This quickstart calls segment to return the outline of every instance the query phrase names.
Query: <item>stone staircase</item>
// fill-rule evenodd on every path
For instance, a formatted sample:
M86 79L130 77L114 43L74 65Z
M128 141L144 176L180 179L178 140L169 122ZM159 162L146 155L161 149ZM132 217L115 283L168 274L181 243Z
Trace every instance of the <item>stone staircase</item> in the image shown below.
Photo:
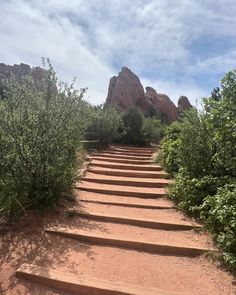
M170 181L167 175L159 165L153 164L152 157L154 150L150 148L144 148L117 146L111 146L104 151L93 154L87 171L81 182L77 184L79 205L67 211L70 218L70 225L59 225L44 229L50 237L56 236L62 243L66 243L68 252L66 261L60 262L60 257L50 264L46 262L42 267L34 264L23 264L16 273L17 277L31 282L45 285L59 290L64 294L101 295L136 295L219 294L224 293L214 293L217 288L218 275L215 271L215 266L205 259L203 254L216 252L210 240L202 231L202 226L195 221L187 218L175 208L172 202L166 198L166 190ZM81 255L82 245L90 248ZM72 269L73 262L79 266ZM51 290L49 294L55 294Z

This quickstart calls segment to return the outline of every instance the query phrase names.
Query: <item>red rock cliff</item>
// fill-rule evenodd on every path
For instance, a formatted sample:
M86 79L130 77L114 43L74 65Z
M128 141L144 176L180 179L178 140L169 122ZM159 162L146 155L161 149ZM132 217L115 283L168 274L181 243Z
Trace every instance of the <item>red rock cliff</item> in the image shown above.
M157 93L155 89L151 87L146 87L146 93L137 75L134 74L131 70L126 67L122 67L121 71L118 75L111 78L108 89L108 93L106 101L106 104L111 104L115 105L122 111L127 111L130 107L134 106L141 110L144 114L144 115L148 116L151 109L156 111L164 121L168 122L172 122L176 120L180 112L192 107L187 97L181 96L178 103L178 109L175 105L167 95Z

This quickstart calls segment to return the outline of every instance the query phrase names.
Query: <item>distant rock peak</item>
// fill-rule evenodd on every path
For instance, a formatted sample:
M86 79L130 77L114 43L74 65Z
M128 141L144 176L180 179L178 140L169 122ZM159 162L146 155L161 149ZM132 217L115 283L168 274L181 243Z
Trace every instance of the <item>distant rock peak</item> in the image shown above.
M13 74L17 81L21 81L23 77L24 77L30 74L36 79L41 80L43 75L45 74L46 70L40 67L32 67L31 69L30 65L22 63L21 62L18 66L17 64L11 65L7 65L3 63L0 63L0 81L10 78L11 74L12 76Z
M187 97L185 96L180 96L179 100L178 101L178 108L180 112L187 110L190 108L192 108L192 106Z
M169 123L175 121L178 117L179 113L188 109L192 107L187 97L183 96L179 97L178 106L177 108L167 95L163 94L159 94L153 87L149 86L145 87L145 93L143 87L138 76L135 74L128 68L124 66L121 70L118 75L111 78L108 89L108 93L106 101L106 104L111 104L115 105L122 111L127 111L130 107L135 106L143 112L145 116L149 116L150 109L155 111L160 114L161 117L165 117L165 121Z

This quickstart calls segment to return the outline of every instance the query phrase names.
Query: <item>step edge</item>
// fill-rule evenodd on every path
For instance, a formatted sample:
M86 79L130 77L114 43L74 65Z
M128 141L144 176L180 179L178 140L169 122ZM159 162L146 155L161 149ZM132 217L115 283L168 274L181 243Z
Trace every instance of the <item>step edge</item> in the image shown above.
M114 169L110 168L110 170L103 170L90 167L92 168L88 168L88 172L101 175L116 176L122 176L121 173L124 173L126 177L130 177L143 179L148 178L159 179L157 178L164 179L170 179L170 175L167 174L167 173L159 171L161 172L153 173L145 171L140 171L140 173L137 171L135 172L131 170L127 170L117 171L119 169ZM96 165L93 165L93 167L96 167Z
M119 215L111 214L107 215L107 214L100 213L96 213L82 212L76 209L69 209L65 212L73 213L79 216L92 217L99 218L99 217L107 219L117 219L117 220L119 224L119 219L120 221L135 222L146 223L146 224L150 223L151 224L149 225L154 224L162 226L184 227L188 228L187 227L194 229L200 229L204 228L200 225L196 225L188 223L184 224L185 223L171 223L167 222L157 221L154 219L137 219L129 217L123 217Z
M142 187L157 188L161 188L165 187L169 185L169 182L156 182L146 181L146 182L141 180L141 181L136 180L112 179L104 178L106 179L101 178L91 177L85 176L80 179L83 181L85 181L95 183L115 185L122 185L133 186Z
M215 249L201 247L185 246L178 245L157 243L138 240L125 239L121 239L120 237L114 235L109 237L107 236L96 234L90 234L84 231L73 232L69 231L62 230L50 228L45 228L45 232L49 233L63 236L80 240L83 240L86 243L99 244L99 241L94 242L100 238L101 242L105 242L120 243L120 245L108 244L106 245L108 246L120 248L124 248L139 251L143 251L149 253L164 253L168 255L192 257L196 257L205 253L218 253L219 251ZM186 254L181 251L194 251L191 253ZM94 241L85 241L82 238L88 239L92 239ZM173 251L172 253L168 253L167 251ZM141 248L132 248L132 246L137 247ZM130 244L125 246L125 243ZM155 251L152 249L156 247ZM146 246L146 249L142 248Z
M104 153L92 153L92 156L97 157L104 157L113 158L111 157L120 158L126 158L132 160L134 159L139 160L150 160L154 157L150 156L136 156L124 154L111 153L107 153L103 152Z
M171 293L152 288L146 291L147 289L139 286L116 281L116 283L107 280L95 278L90 276L83 275L77 276L72 273L56 271L49 268L39 266L32 264L24 264L16 270L16 278L22 278L38 283L52 287L58 290L63 290L68 292L68 288L71 288L70 292L73 294L90 294L86 292L94 291L99 292L95 294L126 295L143 295L145 290L145 294L150 295L176 295Z
M94 157L94 156L89 158L92 160L94 160L108 162L126 164L124 163L130 164L128 163L132 164L143 165L152 164L153 162L152 160L148 161L150 160L140 160L122 159L118 159L103 157L96 157L98 156Z
M167 195L165 192L161 193L153 193L141 192L123 191L118 191L110 189L94 188L92 188L87 186L83 186L79 185L81 186L75 186L74 188L82 191L86 191L93 192L97 193L114 195L121 196L133 197L142 198L158 198L163 197Z
M117 206L126 207L133 207L151 209L176 209L176 207L175 206L155 205L150 204L132 203L128 203L120 202L110 201L96 200L92 200L79 198L80 203L81 202L92 203L104 204Z
M145 172L150 171L154 171L152 172L158 171L162 171L162 167L152 166L141 165L137 165L127 164L128 165L123 164L119 163L121 164L109 163L110 162L104 163L105 162L99 163L91 161L90 164L92 166L114 169L123 170L132 170Z
M83 181L97 181L95 180L102 181L121 181L128 182L139 183L156 184L168 184L172 181L162 178L153 178L153 181L148 180L148 181L143 180L125 179L107 178L104 179L104 178L92 176L87 176L87 175L82 178ZM92 173L94 172L92 172L87 170L87 172ZM121 176L116 176L119 177L123 177ZM95 172L94 174L96 174ZM106 176L108 176L107 174ZM123 178L125 178L124 176ZM134 176L133 178L135 178Z

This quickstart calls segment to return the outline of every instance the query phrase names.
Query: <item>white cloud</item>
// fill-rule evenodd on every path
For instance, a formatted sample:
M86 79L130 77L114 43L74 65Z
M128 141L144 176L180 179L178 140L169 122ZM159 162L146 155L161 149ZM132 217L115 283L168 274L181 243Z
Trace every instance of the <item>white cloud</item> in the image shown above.
M86 42L85 37L80 28L72 23L65 17L55 18L50 18L38 9L21 2L21 5L4 5L0 15L1 21L1 26L0 39L2 44L5 44L5 47L0 46L0 51L1 61L10 64L24 62L33 65L37 65L41 63L40 57L49 57L52 63L59 74L60 78L69 82L76 76L78 77L77 87L89 87L89 94L92 102L102 102L105 98L104 86L108 83L109 78L113 73L111 68L106 63L93 53L86 48Z
M2 0L0 12L0 51L1 61L9 64L23 62L34 65L38 65L42 56L50 58L60 77L68 82L72 80L74 76L78 77L78 87L88 87L92 103L102 103L106 96L109 78L117 73L117 68L126 65L145 80L150 80L150 84L161 92L165 92L175 99L181 94L189 96L194 104L195 97L208 95L205 88L188 76L203 71L209 72L209 67L212 71L221 72L230 67L235 56L228 57L227 53L217 55L209 58L194 60L189 45L195 40L208 37L232 39L236 37L236 2L232 0L198 0L111 0L76 0L72 1L56 0L12 0L6 1ZM179 82L178 76L181 68L183 79Z
M192 68L193 72L195 70L201 71L199 70L205 70L211 72L218 72L222 73L226 72L230 69L236 68L236 50L232 50L234 51L229 52L226 54L219 55L199 62Z

